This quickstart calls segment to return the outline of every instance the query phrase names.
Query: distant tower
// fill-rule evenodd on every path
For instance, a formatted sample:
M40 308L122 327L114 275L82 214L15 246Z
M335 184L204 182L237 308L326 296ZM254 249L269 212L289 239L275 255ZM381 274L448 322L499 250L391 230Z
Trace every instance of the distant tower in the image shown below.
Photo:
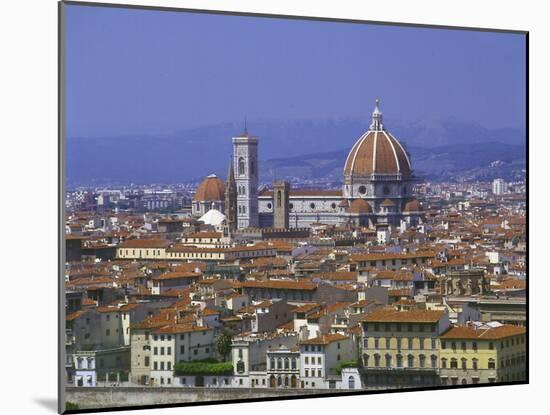
M290 186L289 182L283 181L274 183L273 188L274 217L274 228L280 228L289 229L289 200Z
M235 178L237 190L237 228L240 229L259 226L258 205L258 139L249 135L246 126L242 135L232 138L233 144L233 150L234 164L236 168Z
M236 186L232 160L230 160L229 165L227 178L225 190L225 214L229 233L233 233L237 227L237 190Z

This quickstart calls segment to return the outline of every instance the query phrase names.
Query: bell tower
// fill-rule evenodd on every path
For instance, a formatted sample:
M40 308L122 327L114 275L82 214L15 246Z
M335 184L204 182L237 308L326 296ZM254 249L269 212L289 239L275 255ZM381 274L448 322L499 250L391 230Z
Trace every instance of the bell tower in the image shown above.
M240 135L232 138L233 146L233 160L235 168L235 172L237 220L237 228L239 229L259 227L258 200L258 138L249 135L245 124L244 132Z

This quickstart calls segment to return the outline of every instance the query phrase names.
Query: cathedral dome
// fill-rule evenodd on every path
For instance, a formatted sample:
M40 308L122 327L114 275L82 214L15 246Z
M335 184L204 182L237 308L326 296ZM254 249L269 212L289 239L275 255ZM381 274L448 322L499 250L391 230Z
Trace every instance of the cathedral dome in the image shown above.
M407 201L404 207L403 212L417 212L421 210L420 204L419 203L417 199L413 198Z
M363 199L359 198L360 199L356 199L350 204L349 211L350 213L363 214L368 213L372 213L372 209L369 203Z
M372 174L401 174L408 177L411 174L412 168L409 157L403 147L395 137L385 130L382 121L382 114L379 109L379 100L376 100L376 105L372 117L372 122L368 131L363 134L357 141L352 148L347 157L344 169L344 176L368 176Z
M216 176L217 175L212 174L203 180L198 187L193 199L193 201L201 202L204 201L223 201L224 199L225 186L223 181Z

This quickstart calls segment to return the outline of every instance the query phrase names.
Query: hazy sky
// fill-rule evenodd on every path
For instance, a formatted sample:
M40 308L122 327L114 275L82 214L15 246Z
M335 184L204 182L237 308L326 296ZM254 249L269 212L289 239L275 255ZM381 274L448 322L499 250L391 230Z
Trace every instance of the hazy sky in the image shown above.
M525 40L523 35L359 24L308 21L79 6L67 6L67 131L69 137L99 137L133 134L161 134L198 126L247 119L271 119L280 120L312 118L370 117L375 97L381 98L386 125L392 120L426 122L449 119L478 123L488 128L525 127Z

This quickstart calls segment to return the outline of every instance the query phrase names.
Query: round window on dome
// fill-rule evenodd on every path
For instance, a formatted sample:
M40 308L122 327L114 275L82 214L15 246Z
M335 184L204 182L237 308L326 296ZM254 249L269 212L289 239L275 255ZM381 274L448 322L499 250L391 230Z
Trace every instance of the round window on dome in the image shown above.
M292 210L294 206L293 207L293 203L290 203L289 206L290 210Z
M358 190L361 195L367 194L366 193L367 191L366 186L362 185L360 186L359 186Z
M272 204L270 203L268 203L267 206L268 209L271 209L272 208Z
M383 193L384 195L388 195L390 192L390 190L388 186L384 186L383 189Z
M315 203L310 203L310 207L311 209L315 209Z
M331 206L332 209L335 209L336 207L336 203L332 203Z

